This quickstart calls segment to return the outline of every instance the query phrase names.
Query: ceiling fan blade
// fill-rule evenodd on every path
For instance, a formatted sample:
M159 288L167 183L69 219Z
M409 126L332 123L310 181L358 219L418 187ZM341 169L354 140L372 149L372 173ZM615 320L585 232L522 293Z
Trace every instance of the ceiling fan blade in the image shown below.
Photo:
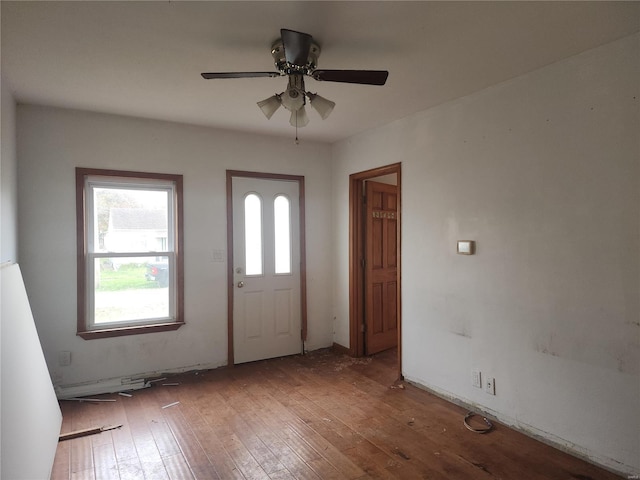
M281 37L283 44L286 60L289 64L299 66L304 66L307 64L312 40L312 36L308 34L285 29L281 29Z
M389 71L371 70L316 70L311 73L312 78L319 81L324 81L373 85L384 85L388 77Z
M269 77L279 77L282 75L278 72L205 72L200 75L205 79L216 79L239 78L246 78Z

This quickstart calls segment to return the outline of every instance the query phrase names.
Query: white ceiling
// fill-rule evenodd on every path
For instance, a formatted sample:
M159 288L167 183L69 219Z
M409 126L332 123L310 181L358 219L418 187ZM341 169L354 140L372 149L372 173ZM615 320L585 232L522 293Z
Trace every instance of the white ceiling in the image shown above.
M333 142L484 88L640 30L640 2L314 2L286 1L240 2L131 1L117 2L1 2L1 35L2 73L20 103L32 103L167 120L282 136L295 136L284 108L267 121L255 103L285 88L286 78L202 80L201 71L274 71L270 47L282 27L312 34L322 49L318 68L341 69L387 69L390 73L386 86L365 86L307 80L307 89L337 102L329 119L322 121L314 111L308 112L312 122L299 132L301 139Z

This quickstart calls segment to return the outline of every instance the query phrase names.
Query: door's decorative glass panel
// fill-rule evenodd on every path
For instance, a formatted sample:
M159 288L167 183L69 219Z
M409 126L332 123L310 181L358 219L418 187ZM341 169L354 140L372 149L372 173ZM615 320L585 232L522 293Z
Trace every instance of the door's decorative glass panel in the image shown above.
M250 194L245 197L244 214L245 212L245 275L263 275L263 249L262 242L263 238L262 225L262 203L260 197L255 194Z
M291 274L291 236L290 213L290 202L288 198L283 195L278 195L274 201L275 257L275 274Z

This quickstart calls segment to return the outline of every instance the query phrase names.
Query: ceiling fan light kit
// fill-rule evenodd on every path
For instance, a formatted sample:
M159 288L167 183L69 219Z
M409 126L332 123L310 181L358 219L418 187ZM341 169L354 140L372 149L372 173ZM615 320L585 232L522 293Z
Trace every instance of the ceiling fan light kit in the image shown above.
M267 118L270 119L275 112L281 105L281 99L280 95L276 94L268 98L257 103L259 107Z
M299 74L290 74L287 90L281 94L282 104L284 107L291 111L299 110L301 108L305 105L305 89L303 77Z
M323 70L317 69L317 63L321 50L319 46L309 34L281 28L281 38L272 44L271 52L277 72L221 72L201 73L202 77L208 79L274 77L288 76L287 90L256 103L269 120L281 105L291 112L290 124L297 128L304 127L309 121L305 108L307 97L312 108L317 111L323 120L327 118L335 107L335 103L321 96L305 91L304 76L309 76L318 81L325 81L358 84L375 85L385 85L388 75L388 71L375 70Z
M335 106L335 103L319 95L311 93L307 93L307 97L309 98L310 105L318 112L324 121L330 114Z
M309 122L309 119L307 115L306 110L303 105L300 109L292 111L290 118L290 125L294 127L299 128L306 126Z

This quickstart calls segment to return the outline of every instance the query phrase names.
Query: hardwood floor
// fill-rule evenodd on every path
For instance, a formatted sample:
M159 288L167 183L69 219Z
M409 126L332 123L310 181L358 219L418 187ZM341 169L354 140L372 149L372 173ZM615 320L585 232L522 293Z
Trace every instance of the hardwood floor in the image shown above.
M58 443L52 479L274 479L511 479L604 480L621 478L498 424L492 432L482 435L467 430L463 424L465 410L408 384L401 388L391 388L396 377L395 352L385 352L371 358L356 359L324 350L307 355L270 360L204 372L181 374L143 390L134 391L129 399L116 394L100 396L117 402L94 403L61 401L63 416L62 433L90 427L123 424L122 428ZM179 386L162 386L177 381Z

